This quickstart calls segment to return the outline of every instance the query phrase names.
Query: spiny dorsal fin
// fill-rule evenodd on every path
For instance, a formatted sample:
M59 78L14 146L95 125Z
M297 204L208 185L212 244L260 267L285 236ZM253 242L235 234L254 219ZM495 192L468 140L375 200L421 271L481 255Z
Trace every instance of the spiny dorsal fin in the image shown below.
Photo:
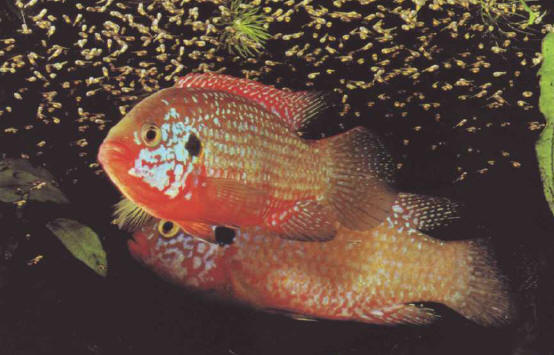
M460 214L461 204L444 197L437 197L408 193L399 193L396 201L393 206L393 211L392 220L399 225L404 225L422 231L429 231L439 227L443 227L460 218Z
M174 87L181 88L207 88L234 94L254 101L263 107L268 111L275 113L281 118L291 131L296 132L310 120L316 116L327 107L322 93L304 91L296 92L291 92L274 88L249 79L237 78L227 75L210 72L206 73L190 73L178 79Z

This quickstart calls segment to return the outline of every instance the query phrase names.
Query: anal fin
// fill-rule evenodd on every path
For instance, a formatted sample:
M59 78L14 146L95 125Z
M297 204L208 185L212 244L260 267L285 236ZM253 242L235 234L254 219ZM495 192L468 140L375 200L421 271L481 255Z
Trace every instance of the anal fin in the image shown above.
M431 323L439 318L433 309L412 304L397 304L382 308L370 310L361 318L371 323L380 323L392 325L399 324L404 324L423 325Z
M310 316L297 313L291 312L285 310L273 308L264 308L263 310L268 313L281 315L284 316L291 318L298 321L305 321L316 322L319 320Z

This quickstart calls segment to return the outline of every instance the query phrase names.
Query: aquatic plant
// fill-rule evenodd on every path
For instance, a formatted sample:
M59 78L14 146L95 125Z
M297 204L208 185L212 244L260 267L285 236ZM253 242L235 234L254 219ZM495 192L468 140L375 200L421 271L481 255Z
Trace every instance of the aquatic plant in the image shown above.
M5 159L0 161L0 207L6 207L10 205L17 209L16 216L23 223L35 223L32 215L26 217L25 208L28 203L43 203L68 204L69 200L58 187L54 177L45 169L41 167L34 167L26 159ZM107 262L106 255L98 236L91 228L71 219L63 218L56 218L47 222L46 226L62 243L72 255L84 263L102 277L107 275ZM34 264L42 259L44 255L38 255L29 263ZM0 213L0 220L4 217ZM50 210L52 207L44 207Z
M505 33L510 30L521 32L527 32L530 26L540 23L547 11L541 12L529 6L530 0L479 0L480 10L480 15L484 23L489 25L491 31L496 30Z
M540 90L539 107L546 120L546 124L536 145L536 152L542 179L545 197L553 214L554 214L554 33L550 33L545 36L542 45L543 63L539 72L540 78Z
M477 8L482 23L487 26L489 32L497 32L513 37L510 31L515 31L525 33L529 33L530 27L534 25L538 25L547 12L541 10L540 6L529 5L535 0L431 0L432 7L436 8L447 5L454 5L466 8ZM429 0L412 0L416 6L416 12L420 10Z
M56 218L45 225L62 243L74 257L81 261L98 274L103 277L107 276L107 256L104 250L97 234L91 228L71 219L63 218Z
M230 0L227 6L221 5L219 8L221 12L221 17L219 23L224 26L221 41L231 53L236 52L243 57L252 56L260 53L264 48L265 41L271 37L266 28L267 18L254 3L246 3L241 0Z

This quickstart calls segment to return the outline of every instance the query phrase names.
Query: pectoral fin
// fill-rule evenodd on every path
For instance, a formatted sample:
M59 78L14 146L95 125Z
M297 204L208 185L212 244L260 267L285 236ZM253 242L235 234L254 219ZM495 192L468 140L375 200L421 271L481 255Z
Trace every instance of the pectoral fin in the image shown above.
M271 212L266 218L265 222L268 227L281 237L285 239L304 241L327 241L333 239L335 234L334 218L329 208L324 206L316 201L299 201L289 208Z
M220 201L234 208L243 208L254 209L259 208L264 205L265 200L267 197L267 193L261 190L249 187L244 184L238 182L231 179L217 178L206 177L206 182L210 188L210 192L209 199L215 201Z
M216 243L215 235L214 230L210 224L196 222L184 221L176 222L182 229L185 233L192 236L212 243Z

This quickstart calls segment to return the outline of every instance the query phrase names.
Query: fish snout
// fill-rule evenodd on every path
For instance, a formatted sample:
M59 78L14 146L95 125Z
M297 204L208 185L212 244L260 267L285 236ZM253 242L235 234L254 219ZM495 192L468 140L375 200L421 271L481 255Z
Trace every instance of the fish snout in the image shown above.
M130 253L137 261L145 263L147 258L150 256L150 251L149 244L147 238L144 234L140 233L135 233L132 238L127 241L127 245Z
M123 160L128 157L130 152L125 146L125 145L116 141L104 141L100 146L97 158L101 165L104 167L108 166L112 161L119 161Z

